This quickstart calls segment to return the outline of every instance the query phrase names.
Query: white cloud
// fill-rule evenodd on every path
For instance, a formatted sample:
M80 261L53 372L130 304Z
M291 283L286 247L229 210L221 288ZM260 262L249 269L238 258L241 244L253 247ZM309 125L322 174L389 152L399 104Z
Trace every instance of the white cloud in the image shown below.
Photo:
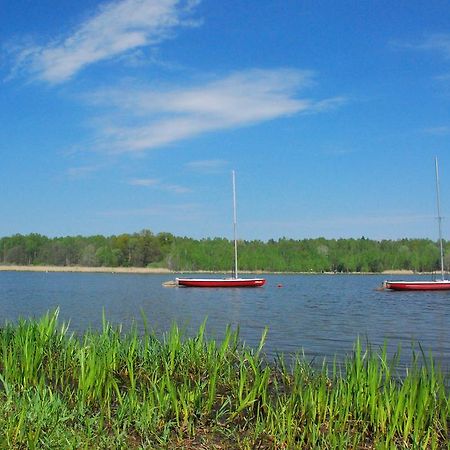
M140 152L169 144L209 132L245 126L299 113L321 112L344 102L343 98L327 99L318 101L297 98L298 91L313 84L311 72L285 69L261 70L254 69L235 73L226 77L198 86L162 90L126 88L105 91L89 94L90 100L98 106L104 106L121 112L120 117L114 119L102 128L96 149L120 153L127 152ZM127 126L122 124L131 119L133 123ZM122 125L115 125L117 120Z
M187 193L192 191L190 189L179 185L163 183L158 179L148 178L150 179L132 179L127 183L134 186L148 187L152 187L164 191L177 194L182 194Z
M436 136L446 136L450 135L450 126L444 126L438 126L425 129L425 133L430 134Z
M136 186L140 186L147 187L158 185L160 182L160 180L156 179L133 179L129 181L128 184Z
M84 166L72 167L67 170L67 175L72 179L84 178L87 176L100 170L102 168L98 165L86 165L88 166Z
M177 194L182 194L192 192L192 190L186 187L174 184L165 184L161 186L165 191L170 192Z
M186 0L122 0L108 3L101 6L95 14L83 23L67 37L57 39L45 46L29 46L16 53L16 64L26 70L31 72L38 78L51 83L60 83L68 80L85 67L91 64L117 57L143 47L156 44L169 37L176 27L196 25L187 18L192 9L199 2Z
M391 42L391 44L394 48L401 49L409 49L419 51L431 51L439 53L446 59L450 59L450 33L436 33L434 34L430 34L422 39L421 41L412 42L396 41Z
M203 173L216 173L224 168L228 164L227 161L218 159L214 159L210 160L205 160L193 161L186 164L186 167L191 170Z
M412 47L422 50L430 50L440 52L446 59L450 58L450 34L441 33L443 34L433 34L428 37L421 43Z

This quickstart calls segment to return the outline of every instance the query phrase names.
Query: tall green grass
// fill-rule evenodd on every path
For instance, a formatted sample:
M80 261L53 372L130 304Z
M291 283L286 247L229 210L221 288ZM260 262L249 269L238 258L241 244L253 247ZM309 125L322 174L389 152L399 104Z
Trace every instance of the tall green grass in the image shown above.
M322 369L314 369L301 355L289 366L282 358L269 365L262 352L267 330L263 335L259 348L254 350L241 345L238 333L228 327L221 343L206 338L204 322L193 339L184 337L176 325L161 338L148 331L141 337L135 329L125 333L104 321L102 332L86 332L81 338L70 334L66 325L58 325L58 311L37 320L22 320L15 324L6 324L0 331L0 448L224 448L389 449L393 448L430 449L448 448L450 403L444 375L433 363L433 359L420 354L412 360L407 373L398 378L395 358L389 361L385 348L375 352L356 341L353 356L346 360L344 366L323 364Z

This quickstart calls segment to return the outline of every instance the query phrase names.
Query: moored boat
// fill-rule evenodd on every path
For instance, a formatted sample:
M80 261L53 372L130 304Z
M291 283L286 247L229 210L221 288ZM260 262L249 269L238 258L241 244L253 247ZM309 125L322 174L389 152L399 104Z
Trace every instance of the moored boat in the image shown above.
M423 290L431 291L435 291L450 290L450 280L442 279L444 280L430 280L418 281L414 280L408 281L385 281L382 286L387 289L401 291L425 291Z
M237 237L236 200L235 173L233 169L232 174L233 202L233 219L234 241L234 272L232 277L219 279L217 278L176 278L176 282L177 286L188 287L209 288L213 287L220 288L262 287L265 283L265 278L240 278L238 275L238 264L237 241Z
M399 291L435 291L450 290L450 280L444 278L444 264L443 247L441 226L442 218L440 210L440 197L439 178L438 161L436 156L435 161L436 188L437 212L440 254L441 279L431 280L409 280L393 281L387 280L382 283L382 288Z
M176 281L179 286L190 287L226 287L224 288L233 287L262 287L265 283L265 279L261 278L224 278L220 279L212 278L176 278Z

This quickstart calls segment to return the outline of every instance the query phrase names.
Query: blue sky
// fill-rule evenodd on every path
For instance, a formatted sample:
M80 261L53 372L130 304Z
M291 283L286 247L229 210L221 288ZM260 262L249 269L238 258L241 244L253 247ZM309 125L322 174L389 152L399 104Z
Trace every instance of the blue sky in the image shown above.
M450 216L450 7L447 1L223 1L128 0L108 1L0 0L0 175L2 182L0 236L34 232L51 236L131 233L146 229L197 238L232 235L231 169L237 171L238 235L244 239L368 237L374 239L437 236L433 156L439 156L443 216ZM448 239L449 223L444 219L443 232Z

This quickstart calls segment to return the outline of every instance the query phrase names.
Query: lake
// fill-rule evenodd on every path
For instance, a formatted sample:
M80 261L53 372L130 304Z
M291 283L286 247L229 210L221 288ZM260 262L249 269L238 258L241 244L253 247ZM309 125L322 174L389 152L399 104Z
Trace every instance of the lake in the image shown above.
M144 314L149 328L160 334L168 330L175 321L189 335L195 334L202 322L207 318L207 335L220 340L228 323L234 328L239 326L241 339L250 346L257 347L265 327L269 328L265 350L267 356L273 357L280 353L287 355L303 352L307 358L316 362L335 357L339 360L351 353L357 336L377 349L386 341L391 355L401 346L401 364L409 364L412 345L420 354L419 342L426 353L430 351L448 373L450 365L450 292L404 292L376 291L383 279L392 277L377 275L267 275L266 287L251 289L220 289L164 288L161 283L175 277L170 275L86 273L0 272L0 322L15 321L20 317L39 317L59 306L61 321L70 321L70 331L81 333L88 329L101 329L103 310L108 321L114 324L122 324L125 331L135 324L142 333Z

